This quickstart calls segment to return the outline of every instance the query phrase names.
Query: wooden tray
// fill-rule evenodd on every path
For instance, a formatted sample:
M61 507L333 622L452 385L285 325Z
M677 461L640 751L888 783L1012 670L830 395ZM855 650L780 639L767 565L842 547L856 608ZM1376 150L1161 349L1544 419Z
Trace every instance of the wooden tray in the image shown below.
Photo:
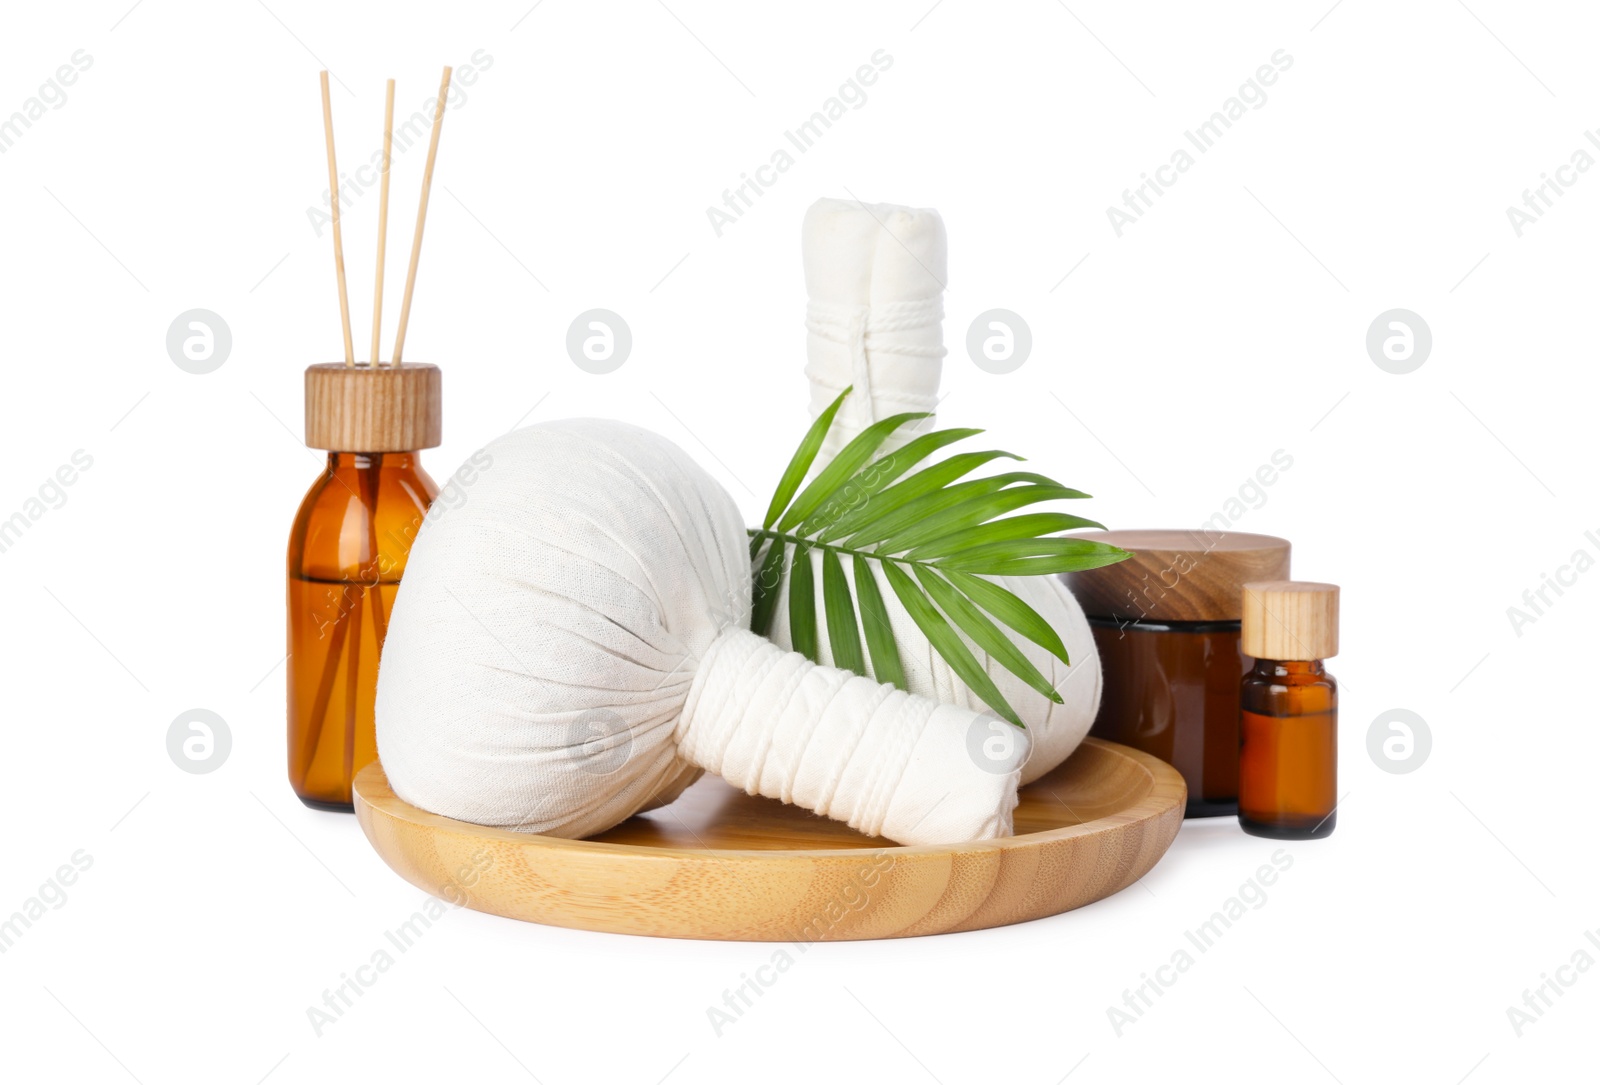
M1168 849L1182 821L1187 789L1180 775L1164 762L1128 747L1090 738L1060 768L1023 789L1012 838L960 845L905 847L861 835L842 824L776 801L747 795L715 777L704 777L668 807L642 814L590 840L574 841L473 825L424 812L397 798L376 762L361 770L353 784L358 821L378 853L400 875L431 894L493 914L551 925L598 931L705 939L808 942L910 936L987 928L1058 914L1119 892L1143 876Z

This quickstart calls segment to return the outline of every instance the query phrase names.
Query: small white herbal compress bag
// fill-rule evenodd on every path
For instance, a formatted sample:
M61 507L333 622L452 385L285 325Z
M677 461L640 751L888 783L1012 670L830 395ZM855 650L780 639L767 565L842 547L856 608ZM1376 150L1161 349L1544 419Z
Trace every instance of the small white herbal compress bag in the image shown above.
M379 755L397 796L430 812L484 825L576 838L603 831L642 810L670 802L705 769L748 791L799 805L902 844L947 843L1009 835L1026 737L1008 764L971 752L998 724L979 708L941 703L804 659L749 631L751 584L749 541L738 509L726 491L677 446L650 431L612 421L581 419L540 424L505 435L486 447L488 462L459 504L426 525L412 550L384 646L376 702Z

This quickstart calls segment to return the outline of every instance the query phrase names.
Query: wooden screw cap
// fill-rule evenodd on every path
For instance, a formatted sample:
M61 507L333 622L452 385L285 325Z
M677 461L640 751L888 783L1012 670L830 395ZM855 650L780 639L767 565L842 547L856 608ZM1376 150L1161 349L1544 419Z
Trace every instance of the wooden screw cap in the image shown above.
M1246 581L1286 579L1289 575L1290 542L1268 535L1198 530L1130 530L1082 532L1071 536L1111 543L1134 554L1123 562L1093 570L1064 574L1067 583L1089 617L1155 621L1240 621L1241 589Z
M1336 655L1338 651L1339 588L1332 584L1281 580L1248 583L1243 586L1242 597L1241 647L1244 654L1259 659L1294 661L1322 660Z
M440 369L434 365L408 363L398 367L361 365L323 364L309 366L305 373L305 439L307 446L333 451L358 452L402 452L437 447L442 441L441 408L442 377Z

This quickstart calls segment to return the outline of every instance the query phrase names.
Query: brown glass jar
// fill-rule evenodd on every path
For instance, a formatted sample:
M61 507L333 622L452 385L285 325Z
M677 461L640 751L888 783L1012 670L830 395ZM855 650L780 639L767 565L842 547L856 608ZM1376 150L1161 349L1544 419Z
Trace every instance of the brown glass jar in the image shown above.
M1328 836L1335 828L1337 797L1337 685L1321 661L1338 653L1338 589L1335 585L1288 581L1244 585L1243 645L1258 658L1241 684L1241 731L1238 818L1245 833L1279 839L1310 839Z
M1251 665L1240 646L1241 590L1245 581L1288 576L1291 544L1279 537L1232 532L1134 530L1085 533L1081 535L1126 548L1135 556L1116 565L1065 576L1091 623L1103 671L1103 696L1091 734L1151 753L1178 768L1188 787L1187 817L1235 815L1238 801L1240 681Z
M374 703L379 660L398 587L412 544L439 489L421 466L417 450L439 445L440 370L432 366L388 367L318 365L306 373L306 433L309 446L329 450L326 469L304 497L290 534L287 563L288 778L298 798L313 808L351 811L353 775L376 757Z

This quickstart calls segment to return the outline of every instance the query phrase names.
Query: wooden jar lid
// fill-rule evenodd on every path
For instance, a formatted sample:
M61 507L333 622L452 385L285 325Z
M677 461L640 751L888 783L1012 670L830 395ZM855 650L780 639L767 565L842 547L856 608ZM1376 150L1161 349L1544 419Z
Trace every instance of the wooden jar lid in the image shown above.
M1215 532L1199 530L1129 530L1084 532L1072 536L1106 542L1130 551L1134 556L1120 563L1063 576L1088 616L1121 620L1180 621L1240 621L1243 585L1248 581L1285 580L1289 576L1290 542L1274 536L1237 532Z
M441 443L441 370L434 365L405 363L399 367L331 364L310 365L305 371L305 439L307 446L333 451L358 452L401 452L436 447Z
M1242 590L1241 648L1246 655L1259 659L1290 661L1309 661L1330 658L1338 653L1339 588L1333 584L1280 580L1246 583Z

